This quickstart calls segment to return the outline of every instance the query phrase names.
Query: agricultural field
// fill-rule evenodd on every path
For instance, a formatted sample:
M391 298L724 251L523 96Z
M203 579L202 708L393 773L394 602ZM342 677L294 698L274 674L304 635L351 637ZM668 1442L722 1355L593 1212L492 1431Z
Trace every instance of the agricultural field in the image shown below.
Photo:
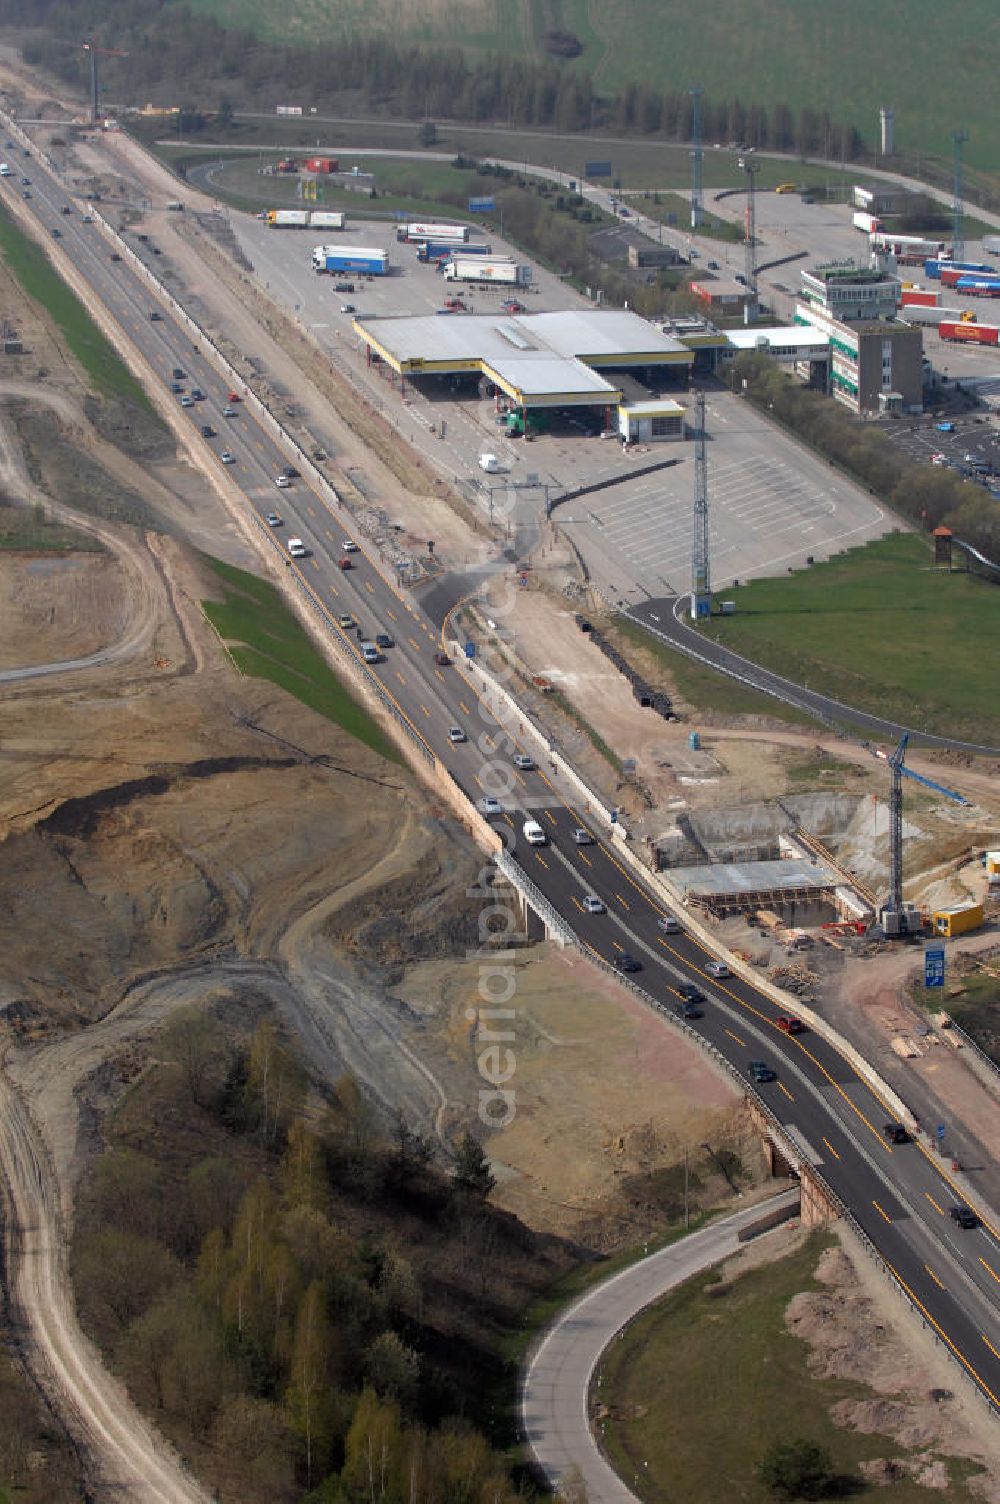
M713 617L705 629L717 641L807 687L916 729L1000 746L1000 711L996 705L995 684L983 657L983 642L993 642L1000 631L1000 593L992 584L960 570L950 574L934 570L929 539L910 533L895 535L835 557L783 579L762 579L726 592L737 603L735 615Z
M940 0L913 0L905 7L874 7L866 0L841 0L834 8L814 0L718 0L709 8L644 0L628 5L615 0L597 9L581 0L565 0L557 7L512 4L510 0L465 0L429 5L408 0L361 5L360 0L297 0L277 11L262 0L192 0L192 9L230 24L251 27L264 37L296 42L362 30L387 32L400 41L462 47L471 57L503 54L545 59L545 31L552 26L576 38L581 48L577 65L591 72L600 93L616 93L632 81L677 90L693 79L703 82L707 101L787 105L795 113L802 107L857 127L871 143L877 139L879 104L894 106L897 148L949 156L951 132L961 125L971 133L966 156L974 166L998 165L992 101L997 58L994 0L969 0L961 7L941 5Z

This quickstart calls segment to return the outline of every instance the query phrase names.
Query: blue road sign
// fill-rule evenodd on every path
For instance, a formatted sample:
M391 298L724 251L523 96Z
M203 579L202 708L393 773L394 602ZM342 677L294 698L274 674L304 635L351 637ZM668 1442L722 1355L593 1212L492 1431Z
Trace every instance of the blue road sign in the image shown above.
M495 211L495 199L492 197L474 197L468 199L468 210L472 213L491 213Z
M944 986L945 974L945 951L943 947L927 947L924 952L925 966L925 988L940 988Z
M945 1124L941 1123L937 1125L936 1131L936 1135L939 1142L943 1140L945 1136L946 1128Z
M476 646L474 641L466 641L464 648L465 656L469 659L474 658L476 653Z

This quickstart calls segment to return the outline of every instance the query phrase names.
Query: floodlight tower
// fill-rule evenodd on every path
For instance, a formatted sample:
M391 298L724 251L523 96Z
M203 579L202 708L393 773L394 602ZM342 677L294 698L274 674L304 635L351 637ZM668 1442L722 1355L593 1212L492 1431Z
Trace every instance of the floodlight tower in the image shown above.
M963 150L964 144L969 138L967 131L957 130L952 133L954 155L953 164L953 246L952 250L953 260L957 263L964 262L965 246L964 233Z
M749 324L756 320L758 309L757 271L756 258L756 235L755 178L760 169L756 159L749 157L739 157L738 164L747 176L747 202L745 220L745 279L749 298L745 307L745 322Z
M702 180L703 154L701 128L701 97L704 87L697 83L689 89L692 100L692 142L691 161L692 165L691 178L691 230L697 230L703 222L703 189Z
M695 471L691 600L691 617L695 620L711 616L707 457L705 423L705 394L699 390L696 398L695 411L696 432L695 439Z

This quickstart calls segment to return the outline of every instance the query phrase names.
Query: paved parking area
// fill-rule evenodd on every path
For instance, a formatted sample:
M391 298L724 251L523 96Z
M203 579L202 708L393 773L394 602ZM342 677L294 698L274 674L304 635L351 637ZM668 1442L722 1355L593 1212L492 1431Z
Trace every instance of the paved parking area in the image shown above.
M572 432L538 436L529 444L500 436L493 401L480 399L474 386L425 381L408 385L404 396L386 368L368 367L352 319L428 313L442 304L441 277L395 239L395 225L365 220L326 240L387 248L396 269L391 277L355 281L355 294L335 293L333 277L317 277L310 268L315 232L271 230L259 221L233 213L232 226L259 279L328 353L332 364L364 392L438 472L459 484L488 513L509 516L512 526L531 532L542 522L545 492L526 487L532 475L554 496L600 480L621 477L621 484L557 509L556 523L573 537L596 581L613 598L635 601L689 588L694 477L693 448L689 442L648 446L624 455L616 442ZM897 523L866 494L771 426L742 401L719 390L708 402L710 509L713 577L720 588L733 579L778 572L882 535ZM549 273L535 270L534 290L525 300L531 312L590 305ZM470 311L484 313L496 309L505 294L496 288L462 295ZM484 477L476 461L484 450L498 455L505 476ZM679 463L650 477L629 479L629 473L666 458ZM356 314L340 312L344 302L354 303Z
M857 487L766 424L744 401L717 391L707 404L710 548L713 588L723 589L737 579L777 574L884 535L899 522ZM556 512L558 526L570 532L596 577L613 599L636 602L651 596L684 592L690 588L695 474L693 448L685 445L681 464L651 477L566 504Z
M952 432L941 431L934 423L904 425L895 423L883 425L883 430L894 446L915 461L931 463L934 456L944 456L943 461L965 477L977 481L988 489L1000 485L1000 432L982 413L954 419ZM976 472L972 462L991 466L990 472Z

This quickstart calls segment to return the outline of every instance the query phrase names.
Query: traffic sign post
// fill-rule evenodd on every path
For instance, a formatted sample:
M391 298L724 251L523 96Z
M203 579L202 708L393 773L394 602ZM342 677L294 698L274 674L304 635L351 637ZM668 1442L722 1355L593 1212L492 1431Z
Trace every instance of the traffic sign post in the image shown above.
M925 970L924 984L926 988L943 988L945 978L945 951L943 947L927 947L924 952Z

